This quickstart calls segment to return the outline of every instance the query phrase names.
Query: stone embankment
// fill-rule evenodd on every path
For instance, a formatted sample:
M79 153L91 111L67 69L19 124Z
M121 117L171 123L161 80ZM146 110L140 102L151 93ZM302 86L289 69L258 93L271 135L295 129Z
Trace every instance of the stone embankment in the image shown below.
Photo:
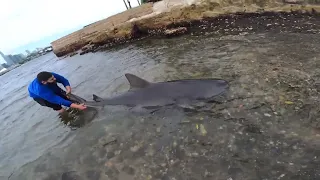
M80 52L80 55L90 52L94 52L116 45L128 42L137 39L154 35L168 37L174 36L188 32L190 27L197 26L210 22L218 21L221 16L235 17L240 16L250 17L268 13L272 16L283 13L304 13L316 15L320 12L320 0L164 0L154 3L147 3L86 26L82 29L52 42L53 52L59 57L67 55L74 55Z

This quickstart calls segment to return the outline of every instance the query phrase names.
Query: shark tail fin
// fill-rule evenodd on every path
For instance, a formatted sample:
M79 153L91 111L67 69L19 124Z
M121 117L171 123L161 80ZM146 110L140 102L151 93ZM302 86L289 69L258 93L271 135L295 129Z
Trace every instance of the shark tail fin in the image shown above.
M147 81L143 79L132 74L126 73L128 74L125 74L126 77L130 85L130 89L135 89L144 88L150 85L150 82Z

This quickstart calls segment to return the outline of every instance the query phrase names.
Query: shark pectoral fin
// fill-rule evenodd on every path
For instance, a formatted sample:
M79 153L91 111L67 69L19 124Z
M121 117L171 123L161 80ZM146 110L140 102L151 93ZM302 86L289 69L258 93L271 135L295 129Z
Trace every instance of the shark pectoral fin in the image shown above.
M125 74L126 77L130 85L130 89L135 89L144 88L150 85L150 82L147 81L132 74L126 73L128 74Z
M100 102L104 100L100 97L94 94L93 95L93 100L97 102Z

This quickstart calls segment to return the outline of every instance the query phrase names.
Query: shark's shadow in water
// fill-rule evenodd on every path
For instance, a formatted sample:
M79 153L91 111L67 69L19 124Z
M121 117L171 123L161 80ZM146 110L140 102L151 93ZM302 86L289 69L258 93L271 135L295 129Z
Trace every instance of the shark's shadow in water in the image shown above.
M102 98L94 94L93 95L93 101L88 101L76 95L72 95L69 97L80 103L84 103L89 107L103 107L107 105L122 105L130 107L140 107L148 109L156 108L164 106L174 105L181 104L187 104L192 102L199 101L212 102L213 98L223 93L228 89L229 85L227 81L220 79L188 79L176 80L164 82L149 82L146 80L136 76L132 74L127 73L125 75L130 85L130 89L128 91L116 96L108 98Z

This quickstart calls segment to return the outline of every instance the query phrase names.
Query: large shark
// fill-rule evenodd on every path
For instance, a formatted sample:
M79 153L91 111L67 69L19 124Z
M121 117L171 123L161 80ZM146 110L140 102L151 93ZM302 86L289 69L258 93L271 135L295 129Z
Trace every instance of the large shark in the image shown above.
M69 96L76 101L84 104L90 107L95 107L109 105L123 105L131 107L156 107L170 105L178 103L183 103L198 100L208 100L223 93L229 86L227 81L220 79L188 79L176 80L164 82L157 82L153 83L132 74L127 73L125 76L130 84L130 88L128 91L116 96L107 98L102 98L94 94L93 95L93 101L87 101L82 98L75 95Z

